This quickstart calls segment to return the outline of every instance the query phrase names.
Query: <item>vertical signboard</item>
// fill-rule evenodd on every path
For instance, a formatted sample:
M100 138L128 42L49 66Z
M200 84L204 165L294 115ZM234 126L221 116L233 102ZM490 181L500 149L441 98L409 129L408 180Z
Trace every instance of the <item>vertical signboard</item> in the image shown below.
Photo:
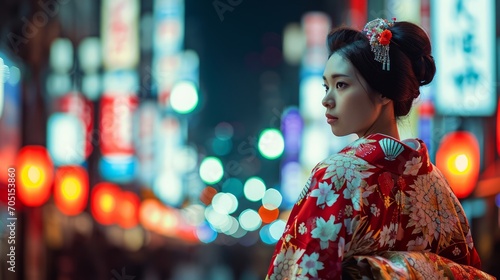
M436 84L436 105L438 113L445 115L484 116L489 116L494 113L496 104L495 76L495 58L494 54L495 42L495 2L491 0L433 0L431 4L432 39L434 50L434 57L437 63Z
M184 0L154 0L154 19L155 23L154 28L154 51L157 56L169 55L181 51L184 38Z
M94 135L93 136L94 118L94 109L93 104L90 100L86 99L84 95L80 93L76 92L71 92L58 99L58 111L71 114L78 118L83 125L84 133L84 140L85 144L84 157L87 158L91 153L93 149L93 144L97 143L92 143Z
M138 29L139 13L139 0L102 0L102 23L101 27L103 50L103 63L106 69L110 70L115 69L130 69L137 66L139 59L139 33Z
M133 95L104 95L101 100L101 112L100 121L101 141L100 145L102 154L106 156L120 155L121 156L134 156L134 150L132 132L132 126L133 114L138 104L138 98Z
M159 104L165 107L169 104L170 92L173 85L178 78L178 72L182 62L182 57L181 53L184 39L184 0L154 0L154 25L153 52L154 50L153 60L154 78L157 83L158 92L157 92Z
M147 101L140 104L135 114L134 121L134 140L137 158L139 164L138 177L141 182L147 186L151 187L152 184L155 177L158 173L158 167L155 163L156 153L158 149L158 143L162 143L161 139L158 137L160 126L160 112L157 103L149 101Z

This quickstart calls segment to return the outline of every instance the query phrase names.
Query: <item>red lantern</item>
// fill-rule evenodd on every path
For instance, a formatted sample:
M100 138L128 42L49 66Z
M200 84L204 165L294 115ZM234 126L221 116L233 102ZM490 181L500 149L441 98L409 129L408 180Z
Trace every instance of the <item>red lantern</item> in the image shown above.
M480 153L478 141L474 135L468 132L462 131L457 131L446 135L443 139L436 155L436 164L446 178L458 198L464 198L471 194L478 180L480 163Z
M17 157L16 164L19 173L17 189L17 194L20 201L25 205L35 207L43 205L50 198L50 191L53 181L53 164L48 152L44 146L25 146L20 151Z
M118 224L122 227L126 229L134 227L138 224L139 216L140 198L134 193L129 191L121 192L120 198L118 202L116 211L118 220Z
M66 166L64 167L60 167L56 172L54 194L55 203L61 212L70 216L79 214L85 209L88 197L89 186L88 185L88 175L86 170L79 166Z
M120 189L117 185L110 183L105 182L97 184L92 190L91 195L91 212L96 221L104 225L110 225L116 222L116 214L115 210L117 207L119 197L121 193Z

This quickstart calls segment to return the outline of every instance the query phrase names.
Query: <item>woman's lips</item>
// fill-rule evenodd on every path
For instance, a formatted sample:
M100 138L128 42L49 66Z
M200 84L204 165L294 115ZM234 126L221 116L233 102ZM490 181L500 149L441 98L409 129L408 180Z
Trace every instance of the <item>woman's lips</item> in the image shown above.
M327 123L331 124L337 121L338 119L338 118L333 116L329 114L327 114L325 115L327 119Z

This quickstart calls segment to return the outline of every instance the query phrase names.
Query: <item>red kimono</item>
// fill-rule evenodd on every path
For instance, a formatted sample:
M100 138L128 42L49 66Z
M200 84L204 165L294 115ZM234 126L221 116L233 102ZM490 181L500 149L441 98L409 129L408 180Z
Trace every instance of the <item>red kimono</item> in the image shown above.
M336 154L317 164L291 213L282 237L278 242L266 279L340 279L342 275L373 277L388 275L398 275L403 278L420 277L428 279L437 274L448 276L480 277L484 279L487 275L480 271L480 260L474 247L469 225L461 205L441 173L429 160L428 152L424 143L417 139L401 141L381 134L374 134L355 141Z

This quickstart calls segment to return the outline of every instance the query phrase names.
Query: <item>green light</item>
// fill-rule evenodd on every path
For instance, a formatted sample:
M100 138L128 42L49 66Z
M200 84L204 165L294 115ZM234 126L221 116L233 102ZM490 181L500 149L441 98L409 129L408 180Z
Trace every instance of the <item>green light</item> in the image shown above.
M181 81L177 83L173 87L170 98L170 103L173 110L181 114L187 114L193 111L196 107L198 103L198 93L196 87L192 82L186 81Z
M261 134L258 141L258 148L261 155L265 158L270 159L274 159L278 158L283 154L284 148L284 140L281 131L274 129L265 129Z
M201 178L205 183L209 184L213 184L217 183L222 179L224 172L222 163L219 158L213 157L207 157L201 162L199 170L199 174Z

